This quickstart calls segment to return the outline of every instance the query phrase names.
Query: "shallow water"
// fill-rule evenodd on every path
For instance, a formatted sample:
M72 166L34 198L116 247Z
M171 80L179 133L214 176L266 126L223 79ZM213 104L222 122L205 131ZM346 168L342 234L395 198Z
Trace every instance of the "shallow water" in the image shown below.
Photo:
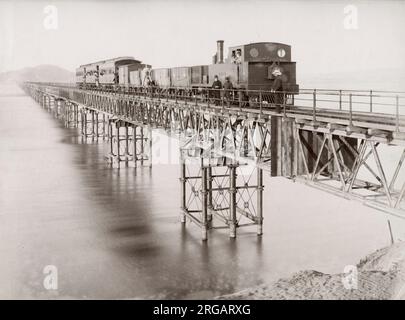
M356 264L361 257L390 243L386 216L362 205L280 178L265 177L264 206L264 236L256 237L255 228L239 229L237 240L230 240L225 231L210 231L208 243L201 243L199 229L190 223L184 228L179 222L180 185L178 165L156 164L151 168L131 168L111 169L105 164L106 143L83 142L75 129L67 129L32 100L13 87L1 87L0 97L0 298L207 298L236 291L282 277L303 269L314 269L324 272L342 272L346 264ZM45 290L43 283L45 276L43 270L46 265L55 265L58 272L58 290ZM404 224L392 219L396 237L404 234ZM161 138L153 147L165 149L168 140Z

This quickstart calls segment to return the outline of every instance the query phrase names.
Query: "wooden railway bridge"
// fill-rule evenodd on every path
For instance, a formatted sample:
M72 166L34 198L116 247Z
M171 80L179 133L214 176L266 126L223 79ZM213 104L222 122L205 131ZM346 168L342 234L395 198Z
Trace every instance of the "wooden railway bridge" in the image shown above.
M218 104L202 96L187 96L176 94L176 90L157 93L140 88L122 88L118 91L103 89L81 89L71 85L44 83L24 83L23 89L42 106L64 122L67 127L78 127L85 139L109 139L110 150L107 159L112 166L151 165L152 131L156 128L164 129L166 133L180 138L181 158L181 221L191 220L201 228L203 241L207 239L207 231L212 228L228 228L230 237L236 237L236 228L249 225L256 225L258 235L262 234L263 212L263 171L269 171L272 176L282 176L351 199L355 199L384 212L405 218L405 109L401 103L405 98L401 93L330 90L301 90L295 101L294 107L283 104L278 111L259 99L251 105L228 103L221 98Z

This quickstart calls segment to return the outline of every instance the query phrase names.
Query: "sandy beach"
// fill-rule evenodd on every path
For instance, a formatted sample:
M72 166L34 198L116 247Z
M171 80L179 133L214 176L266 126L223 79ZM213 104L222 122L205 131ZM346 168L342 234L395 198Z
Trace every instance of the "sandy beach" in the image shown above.
M353 269L355 273L328 274L312 270L307 270L294 273L291 277L283 278L271 283L248 289L232 294L218 297L218 299L329 299L347 299L351 300L372 299L388 299L390 300L405 299L405 242L400 242L391 246L380 249L360 260L358 264Z

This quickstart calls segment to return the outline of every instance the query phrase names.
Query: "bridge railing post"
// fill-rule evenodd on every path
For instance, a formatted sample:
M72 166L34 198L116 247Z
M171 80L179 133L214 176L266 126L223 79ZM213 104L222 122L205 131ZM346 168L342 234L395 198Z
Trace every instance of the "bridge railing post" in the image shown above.
M399 97L400 96L396 95L396 123L396 131L399 133L400 132L399 127L400 123L399 122L400 117L399 106Z
M262 91L260 91L259 94L259 101L260 111L261 115L263 110L262 109L263 106L262 105Z
M284 117L286 117L286 107L287 93L285 92L283 92L283 109Z
M339 90L339 110L342 110L342 90Z
M317 97L317 93L315 88L313 91L313 122L316 123L316 111Z
M352 93L350 93L349 96L349 126L352 127L353 125L353 121L352 106Z
M374 91L370 90L370 113L374 112L373 111L373 92Z
M221 104L222 111L224 111L224 106L225 106L224 102L224 98L225 90L223 89L218 89L220 102Z

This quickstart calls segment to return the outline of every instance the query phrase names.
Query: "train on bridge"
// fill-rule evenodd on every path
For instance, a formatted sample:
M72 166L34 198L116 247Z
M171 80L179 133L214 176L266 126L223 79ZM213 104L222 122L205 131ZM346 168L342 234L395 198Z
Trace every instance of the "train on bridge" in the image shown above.
M291 46L281 43L265 42L253 43L231 47L228 51L228 56L224 60L224 42L220 39L217 43L217 50L210 65L201 65L184 67L164 68L155 68L131 57L121 57L83 65L76 69L76 84L80 87L148 87L153 86L165 90L176 88L182 91L189 91L198 90L198 92L205 91L213 87L215 76L223 85L228 78L232 85L232 91L237 90L238 93L244 92L244 96L258 98L258 91L265 91L269 92L273 89L277 77L280 84L276 90L288 93L290 96L298 93L299 88L296 82L296 63L291 60Z

